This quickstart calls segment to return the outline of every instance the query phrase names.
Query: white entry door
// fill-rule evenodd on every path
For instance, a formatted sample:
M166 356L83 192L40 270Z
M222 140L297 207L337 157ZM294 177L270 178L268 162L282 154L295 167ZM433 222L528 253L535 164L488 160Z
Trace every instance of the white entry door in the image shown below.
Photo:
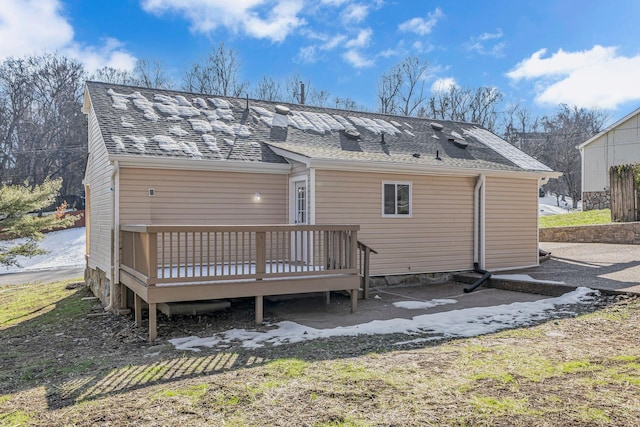
M293 181L291 200L292 206L292 223L297 224L308 224L308 197L307 184L306 180ZM308 241L306 232L299 231L301 232L293 232L291 236L291 253L292 261L297 262L306 262L307 246Z
M294 184L294 224L308 224L307 217L308 210L307 207L307 186L306 181L295 181Z

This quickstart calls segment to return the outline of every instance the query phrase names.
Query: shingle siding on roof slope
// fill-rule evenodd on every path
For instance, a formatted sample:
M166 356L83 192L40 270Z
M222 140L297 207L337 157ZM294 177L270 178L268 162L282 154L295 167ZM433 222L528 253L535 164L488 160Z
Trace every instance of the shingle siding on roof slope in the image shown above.
M194 130L197 124L192 124L188 119L209 122L203 112L215 112L215 106L208 100L208 108L197 108L202 112L195 116L184 116L177 118L154 109L158 120L145 119L145 112L134 104L132 95L144 97L150 103L161 101L155 99L157 95L176 97L188 95L191 100L198 98L205 99L214 97L171 91L140 88L93 82L87 82L91 101L99 122L105 144L110 155L118 155L200 159L209 160L230 160L275 163L287 163L284 159L277 155L261 142L268 138L269 128L265 126L256 126L250 137L242 136L243 132L206 132ZM242 114L245 109L239 105L243 100L227 99L232 105L234 120L218 120L218 126L227 128L231 125L245 125L252 121L251 117ZM161 148L161 143L157 142L158 136L165 138L170 136L176 144L181 145L183 149L169 150ZM109 94L110 89L115 94L123 95L127 98L126 109L114 107L114 96ZM137 148L135 138L145 137L144 151ZM189 153L189 147L195 147L196 155ZM209 144L204 140L203 135L210 135ZM181 129L185 134L176 134L175 128Z
M109 153L115 155L197 158L208 160L221 160L225 159L279 163L286 162L270 150L269 145L312 158L360 161L381 161L402 164L516 171L551 171L546 167L515 148L507 150L495 141L505 142L496 136L471 124L447 121L395 116L250 100L248 110L245 99L228 98L163 90L148 89L89 82L88 86ZM186 103L186 115L179 117L163 112L167 107L167 101ZM233 120L228 116L217 114L219 120L209 120L207 116L216 118L214 102L228 103ZM172 137L178 149L170 151L160 148L165 137ZM286 105L292 112L286 117L275 113L276 104ZM146 138L143 153L130 136ZM360 137L356 140L346 137L344 128L357 131ZM449 138L463 140L468 144L467 148L458 148ZM232 136L227 132L232 125L243 129ZM155 121L145 118L144 105L149 108ZM440 123L444 128L440 131L432 128L430 122ZM171 129L178 126L182 135L178 135ZM207 143L204 139L215 140L215 144ZM202 120L192 124L190 120Z

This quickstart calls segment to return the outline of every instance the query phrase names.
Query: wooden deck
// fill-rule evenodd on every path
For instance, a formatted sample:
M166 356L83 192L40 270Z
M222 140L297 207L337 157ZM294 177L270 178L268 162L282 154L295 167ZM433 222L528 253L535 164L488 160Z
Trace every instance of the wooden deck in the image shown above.
M141 308L143 300L149 305L149 340L156 339L156 304L162 303L245 297L256 297L256 322L261 323L263 319L263 296L346 290L351 294L351 312L356 311L358 291L365 276L365 297L368 289L368 258L371 250L357 240L358 225L276 225L254 226L180 226L158 225L122 225L121 230L121 249L120 282L135 293L135 320L141 326Z

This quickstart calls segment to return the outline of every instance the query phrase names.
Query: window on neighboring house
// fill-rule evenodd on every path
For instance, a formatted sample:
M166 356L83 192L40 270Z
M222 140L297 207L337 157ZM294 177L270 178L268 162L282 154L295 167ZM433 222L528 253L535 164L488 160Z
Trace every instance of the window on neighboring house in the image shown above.
M383 182L383 216L388 217L407 217L411 216L411 182Z

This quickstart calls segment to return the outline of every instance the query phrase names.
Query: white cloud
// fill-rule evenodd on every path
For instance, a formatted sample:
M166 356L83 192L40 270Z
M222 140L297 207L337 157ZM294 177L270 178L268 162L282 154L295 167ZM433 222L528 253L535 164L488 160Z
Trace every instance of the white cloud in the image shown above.
M275 6L273 6L274 1L262 0L142 0L142 8L148 12L159 15L167 13L181 13L191 24L191 28L193 32L209 33L219 27L223 27L233 32L242 32L252 37L269 39L275 42L281 42L295 29L305 24L304 20L297 15L303 10L304 0L275 0ZM336 5L340 2L330 2Z
M444 78L439 78L434 81L431 86L431 92L447 91L452 87L460 87L454 77L446 77Z
M342 14L342 21L345 23L359 23L363 21L368 15L369 11L369 7L361 4L349 4L344 10Z
M346 36L342 35L337 35L327 39L320 47L323 50L332 50L337 47L346 40Z
M403 32L412 32L422 36L429 34L437 23L444 15L440 8L436 8L434 12L428 13L428 19L424 19L420 17L416 17L411 19L404 22L399 25L398 29Z
M504 36L502 31L499 27L495 33L490 33L486 32L476 37L471 37L470 41L466 44L466 48L470 51L475 51L480 54L498 57L504 56L503 51L506 44L503 42L497 42Z
M81 44L74 40L74 31L72 27L62 14L62 6L60 0L1 0L0 5L0 60L5 59L10 56L17 57L55 51L82 62L90 73L100 67L109 66L125 69L133 69L136 59L124 49L121 43L114 39L106 38L102 46L90 46Z
M332 6L339 6L349 1L350 0L321 0L322 5L323 4L326 4Z
M56 0L3 0L0 4L0 57L5 58L11 56L19 57L30 53L54 50L71 42L73 38L73 29L65 19L60 15L62 5Z
M384 50L379 53L378 56L385 58L397 57L402 55L402 52L397 48L390 48L385 50Z
M411 47L414 53L428 53L434 50L434 46L431 44L426 44L420 41L414 41L416 42L412 43Z
M365 68L374 65L374 61L363 56L361 53L354 49L348 49L343 55L343 59L352 66L356 68Z
M112 38L106 38L102 46L97 47L93 46L84 46L77 43L73 43L66 47L59 49L60 52L68 56L76 59L83 63L86 69L90 72L106 66L118 69L129 70L133 70L137 60L134 56L123 49L123 44L117 40Z
M367 47L369 44L373 33L371 29L367 28L359 31L357 37L346 42L346 48L356 48Z
M315 63L318 59L316 50L316 46L310 45L311 46L301 47L299 50L296 58L298 62L305 63Z
M597 45L587 51L567 52L561 49L546 58L547 49L541 49L517 64L506 76L515 81L526 80L534 80L538 91L535 101L539 104L548 104L555 105L562 103L586 107L596 107L608 109L614 109L624 102L640 100L640 86L638 82L638 74L640 70L640 55L625 57L617 53L617 47L605 47Z

